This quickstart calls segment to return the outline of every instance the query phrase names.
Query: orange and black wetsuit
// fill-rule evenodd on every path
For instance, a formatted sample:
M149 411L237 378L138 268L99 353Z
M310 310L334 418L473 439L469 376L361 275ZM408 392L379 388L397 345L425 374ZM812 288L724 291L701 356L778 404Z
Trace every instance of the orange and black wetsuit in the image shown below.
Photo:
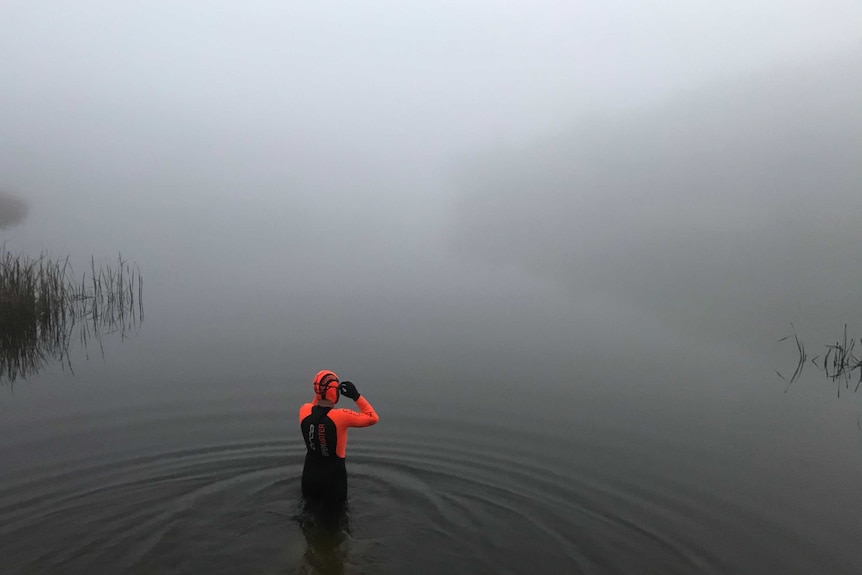
M361 412L340 408L318 405L318 397L311 403L304 404L300 409L299 416L300 427L307 449L302 478L302 492L305 499L318 500L331 504L342 504L346 501L347 491L347 482L345 460L348 428L373 426L379 419L372 406L364 397L360 396L355 402Z

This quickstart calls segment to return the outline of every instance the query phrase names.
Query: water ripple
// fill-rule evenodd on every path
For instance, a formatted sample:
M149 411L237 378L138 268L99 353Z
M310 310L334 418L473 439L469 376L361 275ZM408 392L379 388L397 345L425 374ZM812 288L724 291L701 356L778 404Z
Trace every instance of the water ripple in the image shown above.
M503 433L489 426L463 426L456 432L435 423L390 428L398 433L357 432L351 441L348 460L351 500L341 536L310 531L303 515L299 488L304 448L297 437L281 438L286 431L280 419L256 439L217 442L225 422L210 416L206 445L120 457L113 451L56 465L41 464L16 469L0 485L0 545L4 550L4 573L53 572L206 573L400 573L430 573L458 571L477 573L525 573L541 566L544 573L728 573L736 568L717 547L708 546L708 533L744 525L769 526L768 518L747 507L722 510L722 501L667 473L626 474L625 466L601 465L589 445L572 441L544 451L534 448L549 438L525 433ZM181 432L188 421L159 418L158 424Z

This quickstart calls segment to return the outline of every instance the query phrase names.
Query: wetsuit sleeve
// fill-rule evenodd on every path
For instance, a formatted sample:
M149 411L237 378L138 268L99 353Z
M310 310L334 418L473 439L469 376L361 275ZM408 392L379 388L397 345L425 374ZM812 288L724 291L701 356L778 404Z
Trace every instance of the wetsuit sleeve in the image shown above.
M330 411L329 416L335 423L337 427L337 437L336 454L343 459L345 456L347 440L347 430L351 427L365 427L373 425L379 421L379 417L371 405L364 397L360 396L356 401L356 405L362 411L358 412L353 410L343 409L339 409Z
M361 412L345 409L338 410L340 423L345 427L365 427L373 425L379 421L379 417L369 402L361 396L355 401Z

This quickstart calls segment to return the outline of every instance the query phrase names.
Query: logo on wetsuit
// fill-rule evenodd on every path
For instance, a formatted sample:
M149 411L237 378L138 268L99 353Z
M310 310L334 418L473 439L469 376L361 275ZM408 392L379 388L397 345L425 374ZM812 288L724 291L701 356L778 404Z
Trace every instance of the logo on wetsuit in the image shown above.
M310 423L308 430L308 441L311 452L316 450L316 446L314 442L314 423Z
M321 449L321 453L324 457L328 457L329 454L326 437L326 432L325 425L321 422L318 426L318 441Z

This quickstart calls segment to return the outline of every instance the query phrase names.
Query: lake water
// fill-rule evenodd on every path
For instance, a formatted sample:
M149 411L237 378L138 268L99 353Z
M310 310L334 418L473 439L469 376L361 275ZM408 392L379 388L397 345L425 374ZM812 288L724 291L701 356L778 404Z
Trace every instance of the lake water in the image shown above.
M297 296L295 307L280 299L233 299L234 309L214 308L208 296L176 300L161 290L168 278L145 282L146 318L137 335L123 342L106 337L104 359L91 349L73 355L74 376L56 366L0 391L0 558L3 573L530 573L711 573L854 574L862 563L862 493L862 434L857 427L858 403L812 377L783 394L784 384L771 369L792 365L792 351L761 355L719 345L694 351L681 340L632 334L623 315L592 313L598 305L568 306L551 290L511 279L482 295L482 282L464 286L458 297L436 300L417 291L362 296L348 304L334 297ZM378 426L352 431L348 445L349 511L340 530L319 528L301 509L300 480L304 450L296 418L298 406L311 398L311 378L318 368L332 368L353 381L381 414Z

